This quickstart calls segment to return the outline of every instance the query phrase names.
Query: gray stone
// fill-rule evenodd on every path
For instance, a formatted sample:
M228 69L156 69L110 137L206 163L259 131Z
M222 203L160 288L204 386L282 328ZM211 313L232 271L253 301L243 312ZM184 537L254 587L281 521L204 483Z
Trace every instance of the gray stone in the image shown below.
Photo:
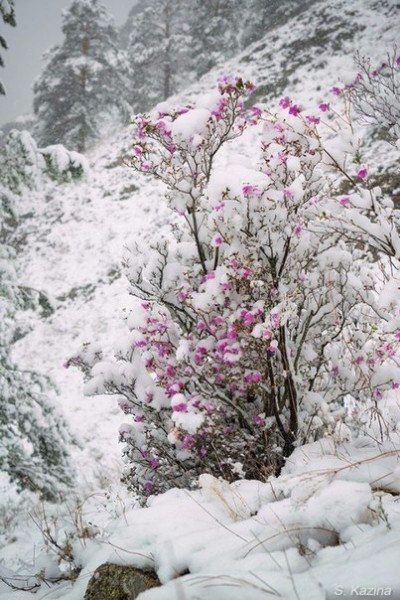
M84 600L135 600L139 594L153 587L156 587L161 585L155 573L150 571L143 571L134 567L128 566L124 566L107 563L97 568L89 581L85 594Z

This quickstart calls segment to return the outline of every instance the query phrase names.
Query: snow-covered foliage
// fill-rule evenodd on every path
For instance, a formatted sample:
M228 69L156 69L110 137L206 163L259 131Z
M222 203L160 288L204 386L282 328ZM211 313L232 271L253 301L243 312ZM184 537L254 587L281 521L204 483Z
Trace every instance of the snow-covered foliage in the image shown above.
M129 100L135 111L147 110L179 89L182 80L187 81L192 78L190 59L191 40L188 30L187 20L192 7L188 8L183 0L161 0L156 3L150 1L141 3L140 10L135 17L134 25L129 37L127 52L131 71L130 82L130 95Z
M54 500L71 481L71 471L68 461L67 445L71 442L65 423L58 413L55 400L55 393L48 378L34 372L19 369L11 357L13 343L24 334L19 325L19 311L29 306L34 307L35 295L22 286L15 269L16 255L14 244L18 222L18 193L36 185L38 152L32 138L26 133L12 132L1 161L2 183L0 187L0 436L1 440L0 461L0 471L2 479L9 478L8 485L2 480L2 487L10 488L14 483L19 491L26 488L39 492L45 498ZM4 502L8 495L2 495Z
M41 145L57 144L61 143L72 149L82 152L99 137L110 124L110 118L113 114L116 119L125 120L128 113L126 79L127 66L125 56L117 45L118 36L111 19L103 6L96 0L74 0L63 13L62 29L64 36L63 44L51 49L47 54L47 61L44 69L34 86L34 108L37 119L36 134Z
M45 173L50 179L60 183L66 183L81 179L88 173L88 164L84 156L76 152L66 150L64 146L58 144L39 149L39 153L43 156L45 164Z
M367 169L359 164L361 149L344 112L324 127L318 115L332 112L330 106L322 102L314 113L304 113L287 95L280 100L277 114L254 106L245 113L241 95L254 89L249 82L224 78L216 94L201 98L194 105L176 108L162 104L153 116L136 116L132 166L139 171L149 173L166 183L168 204L173 214L171 232L145 249L136 246L127 264L133 294L144 302L127 319L131 333L116 363L107 366L99 353L88 347L70 362L93 367L87 392L114 392L122 395L121 407L133 420L121 430L129 466L127 480L131 488L145 497L173 486L189 486L203 471L230 480L243 477L258 478L278 471L295 446L340 430L342 435L357 435L371 417L377 420L384 435L387 426L375 403L387 389L397 389L400 381L399 357L400 327L398 300L380 301L379 291L396 284L399 278L390 279L388 260L396 270L400 254L397 215L390 200L370 186ZM258 156L251 159L236 154L232 165L234 143L248 127L258 129L252 134L260 148Z
M0 14L1 18L4 23L15 27L16 23L15 18L15 13L14 0L0 0ZM0 34L0 46L2 50L8 48L5 38ZM3 85L0 81L0 95L5 95L5 90ZM4 62L2 57L0 54L0 67L4 66Z
M45 148L38 148L36 142L27 130L12 130L5 139L0 154L0 176L3 187L3 193L21 194L28 190L35 190L41 187L45 181L51 180L59 184L80 180L88 173L88 164L84 156L76 152L67 150L61 145L49 146Z
M397 53L397 47L392 52L388 53L386 60L376 68L372 67L370 59L358 56L357 63L360 70L353 85L349 86L352 102L363 119L385 130L390 141L396 143L400 137L400 57Z

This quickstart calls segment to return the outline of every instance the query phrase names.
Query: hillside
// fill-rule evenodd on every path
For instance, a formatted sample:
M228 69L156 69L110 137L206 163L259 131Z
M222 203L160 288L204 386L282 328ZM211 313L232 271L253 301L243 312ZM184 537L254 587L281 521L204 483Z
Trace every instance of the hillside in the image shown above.
M149 501L149 509L132 508L132 499L119 480L123 471L118 429L126 420L114 396L84 394L83 376L76 367L65 368L67 362L89 341L110 358L127 333L124 317L137 302L130 294L123 264L138 242L145 245L168 230L171 214L162 200L165 187L123 164L132 144L129 126L97 144L87 155L90 169L82 182L47 185L24 201L19 266L24 285L41 291L47 298L46 312L28 314L30 332L15 344L15 358L23 369L39 371L52 377L57 387L57 398L76 441L70 451L76 474L76 485L62 505L32 505L33 496L18 497L0 488L4 500L0 508L5 527L0 554L0 576L13 582L14 588L35 588L34 592L13 590L0 579L0 598L82 600L89 577L100 564L108 561L155 569L163 587L144 593L142 599L256 599L272 596L301 600L323 599L337 588L390 588L400 595L399 557L400 503L399 429L384 443L361 444L345 439L325 439L297 449L278 478L271 477L268 482L245 481L229 484L204 474L198 491L172 490ZM302 109L313 110L322 102L336 102L329 89L355 79L354 53L371 57L372 64L381 62L399 38L400 6L395 0L332 0L301 3L301 9L274 24L264 37L214 69L170 101L182 105L211 92L222 75L239 74L257 84L250 102L275 108L282 95L291 97ZM47 556L40 530L32 525L32 514L46 528L46 518L63 542L81 517L96 533L70 539L83 570L76 581L51 582L58 574L54 549ZM362 159L373 175L398 171L399 152L375 135ZM256 136L246 134L232 151L252 157ZM396 391L389 398L391 418L400 422ZM375 132L360 125L359 136L374 136ZM44 572L44 584L35 575ZM68 570L64 559L60 569Z

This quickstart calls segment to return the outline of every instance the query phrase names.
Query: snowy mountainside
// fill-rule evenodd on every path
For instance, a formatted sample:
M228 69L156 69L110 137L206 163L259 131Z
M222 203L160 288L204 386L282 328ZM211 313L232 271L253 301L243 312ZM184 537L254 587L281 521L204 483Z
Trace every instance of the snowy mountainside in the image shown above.
M94 423L98 420L103 436L117 438L118 410L113 425L103 421L95 406L102 400L83 399L81 375L74 369L68 370L62 366L86 340L97 339L102 348L112 347L113 340L122 324L122 310L127 304L127 285L122 275L122 263L126 243L131 242L139 235L152 235L163 223L162 208L157 212L158 192L146 179L140 180L125 166L109 168L111 151L106 160L95 155L96 168L91 170L84 182L47 189L32 209L34 213L34 224L28 220L25 225L27 250L21 267L27 285L40 290L47 296L53 312L49 317L38 322L31 333L18 343L16 351L27 368L46 370L54 379L60 390L60 403L67 413L77 411L76 425L83 431L85 445L92 435ZM80 407L85 412L92 401L90 413L94 421L89 423L86 417L80 418ZM96 461L105 456L97 449ZM111 407L116 403L109 399L105 402ZM147 202L156 207L151 212Z
M331 86L340 81L346 82L355 77L354 57L357 52L380 62L397 41L399 34L398 21L400 14L399 4L394 0L353 0L349 2L342 0L335 0L330 2L317 1L310 5L304 5L301 11L281 25L268 31L264 38L254 43L239 55L212 70L201 79L202 86L212 87L220 74L238 74L253 81L258 86L252 101L270 101L289 91L295 99L299 98L306 103L315 102L325 97ZM195 84L183 95L197 94L199 85Z
M398 495L399 465L391 451L399 446L394 438L378 468L351 469L348 480L335 472L351 461L368 461L368 451L347 445L332 449L321 443L299 450L283 476L273 485L245 482L225 487L205 477L198 492L172 491L153 501L149 512L129 510L119 520L106 525L110 513L101 509L101 502L88 502L89 519L105 529L104 538L127 551L119 555L109 547L91 540L82 556L83 571L76 585L66 583L31 594L19 592L12 594L7 586L0 587L0 598L59 598L81 600L90 573L105 560L132 562L132 551L153 555L161 581L168 587L146 593L143 598L247 598L251 600L273 595L284 598L323 599L325 590L362 581L363 573L371 574L366 584L400 587L396 571L400 521L398 496L384 493L383 489ZM30 315L32 331L17 343L15 354L22 367L45 372L53 378L59 390L59 402L79 443L70 450L78 472L75 492L83 498L99 491L122 497L129 509L129 500L118 482L122 468L117 429L124 419L114 398L105 396L84 397L82 375L76 368L64 369L64 364L87 340L97 340L99 349L109 353L125 328L123 314L132 304L121 264L134 240L151 240L167 227L169 215L161 200L162 187L129 169L120 160L130 147L129 131L124 130L98 144L89 154L90 170L84 182L46 187L40 194L25 199L27 217L24 222L25 246L19 265L25 284L46 293L53 312L47 316ZM283 92L294 98L302 107L314 107L328 98L330 86L354 78L353 54L357 51L379 62L398 39L399 3L385 0L334 0L314 2L240 55L219 66L173 100L183 103L211 90L221 74L239 74L251 79L258 87L252 100L274 104ZM32 529L32 523L22 513L12 541L0 551L0 558L13 570L32 575L39 569L32 556L32 546L42 547L40 532ZM341 535L324 549L324 535L301 539L290 530L301 527L333 529ZM385 146L377 145L385 163L393 163L399 157ZM385 477L381 488L374 497L369 484ZM174 581L174 574L184 574L189 567L191 574ZM261 534L259 548L247 556ZM321 470L325 473L323 483L317 478ZM315 512L307 502L320 504ZM317 473L310 484L307 473ZM270 523L267 535L261 526ZM260 542L270 536L272 541Z

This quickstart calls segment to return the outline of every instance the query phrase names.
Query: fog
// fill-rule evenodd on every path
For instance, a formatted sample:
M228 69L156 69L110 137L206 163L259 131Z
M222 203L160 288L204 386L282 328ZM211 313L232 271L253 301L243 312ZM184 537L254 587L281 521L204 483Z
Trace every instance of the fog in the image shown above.
M16 0L16 15L17 27L13 28L0 22L0 32L5 38L9 49L1 52L6 67L0 69L0 77L6 89L6 97L0 96L0 125L12 120L21 115L32 112L32 85L42 69L42 54L53 45L62 41L61 24L61 11L70 4L70 0ZM101 0L114 17L117 25L121 25L127 17L129 11L133 4L133 0Z

